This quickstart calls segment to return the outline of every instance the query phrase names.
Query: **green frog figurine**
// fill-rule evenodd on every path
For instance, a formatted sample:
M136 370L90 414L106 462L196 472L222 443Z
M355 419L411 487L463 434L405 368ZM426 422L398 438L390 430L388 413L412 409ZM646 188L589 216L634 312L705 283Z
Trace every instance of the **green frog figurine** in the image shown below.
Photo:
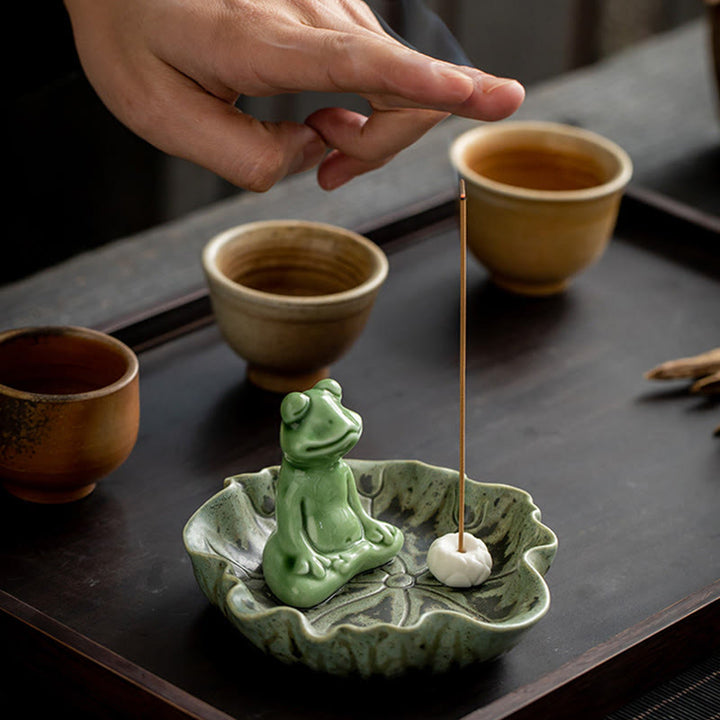
M403 533L393 525L373 519L362 507L352 472L343 458L357 443L363 430L361 417L341 404L342 388L334 379L323 379L306 392L292 392L283 399L280 410L281 417L280 442L283 457L277 481L276 504L277 527L269 537L263 552L263 570L266 582L276 597L286 604L296 607L310 607L327 599L358 573L384 564L397 554L403 543Z

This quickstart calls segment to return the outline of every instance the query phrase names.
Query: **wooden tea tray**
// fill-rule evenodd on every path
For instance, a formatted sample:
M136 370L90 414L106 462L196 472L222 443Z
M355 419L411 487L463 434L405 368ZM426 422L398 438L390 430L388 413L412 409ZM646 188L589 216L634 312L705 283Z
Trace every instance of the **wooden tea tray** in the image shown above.
M278 399L246 384L243 364L219 338L204 289L151 312L102 327L133 345L140 357L142 418L138 443L129 460L80 503L51 507L29 505L1 495L0 625L5 700L20 698L25 716L63 706L79 717L142 718L474 718L603 717L633 696L717 650L720 643L720 441L712 432L720 421L718 401L688 395L686 383L652 384L642 373L661 361L704 351L720 343L720 248L718 230L631 193L625 198L614 240L604 258L558 297L532 301L507 295L489 285L484 271L471 260L468 280L467 473L478 480L511 484L530 491L559 540L559 551L547 577L552 596L551 611L513 651L495 661L445 675L364 681L315 674L299 666L285 666L257 651L209 604L195 583L181 536L186 519L232 475L279 463ZM391 271L364 334L332 373L343 385L346 404L364 416L365 434L351 456L372 459L411 458L457 468L458 399L457 342L459 248L454 201L449 194L363 230L389 253Z

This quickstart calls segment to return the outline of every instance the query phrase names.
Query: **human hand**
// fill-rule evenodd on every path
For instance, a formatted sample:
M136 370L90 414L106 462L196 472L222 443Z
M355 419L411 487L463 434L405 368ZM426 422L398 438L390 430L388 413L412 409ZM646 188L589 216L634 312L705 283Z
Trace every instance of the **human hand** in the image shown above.
M334 189L360 174L382 166L450 113L481 120L497 120L513 113L525 95L519 83L429 58L408 48L385 33L369 7L360 0L223 0L64 0L72 22L77 50L87 77L111 113L137 134L166 153L191 160L243 188L263 192L288 174L318 166L318 182L324 189ZM240 95L259 97L300 91L347 92L365 97L373 111L369 117L341 108L325 108L314 113L304 122L262 122L236 109L234 103Z

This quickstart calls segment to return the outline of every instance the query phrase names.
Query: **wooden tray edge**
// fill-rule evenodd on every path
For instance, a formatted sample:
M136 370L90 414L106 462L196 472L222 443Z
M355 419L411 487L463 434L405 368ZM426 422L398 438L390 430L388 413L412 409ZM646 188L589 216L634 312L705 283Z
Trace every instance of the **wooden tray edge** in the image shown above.
M675 676L720 647L720 579L709 586L686 597L634 626L627 629L532 683L509 694L466 716L463 720L536 720L543 717L551 717L555 720L576 719L580 714L585 719L602 718L648 690Z
M16 686L8 689L14 696L22 689L17 687L25 676L31 676L35 697L27 699L31 707L37 703L53 705L58 697L85 716L104 716L159 720L233 720L229 716L50 617L0 589L0 632L5 646L3 662L8 664L3 682L14 681Z

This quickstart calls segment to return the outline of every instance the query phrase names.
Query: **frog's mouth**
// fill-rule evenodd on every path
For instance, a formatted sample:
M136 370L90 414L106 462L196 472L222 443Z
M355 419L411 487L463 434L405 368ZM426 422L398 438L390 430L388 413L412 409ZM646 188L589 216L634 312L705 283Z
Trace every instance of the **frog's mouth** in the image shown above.
M361 433L358 429L350 428L345 433L338 437L327 440L321 443L310 443L305 446L305 452L309 454L323 453L330 449L340 450L342 452L347 447L352 447L359 439Z

